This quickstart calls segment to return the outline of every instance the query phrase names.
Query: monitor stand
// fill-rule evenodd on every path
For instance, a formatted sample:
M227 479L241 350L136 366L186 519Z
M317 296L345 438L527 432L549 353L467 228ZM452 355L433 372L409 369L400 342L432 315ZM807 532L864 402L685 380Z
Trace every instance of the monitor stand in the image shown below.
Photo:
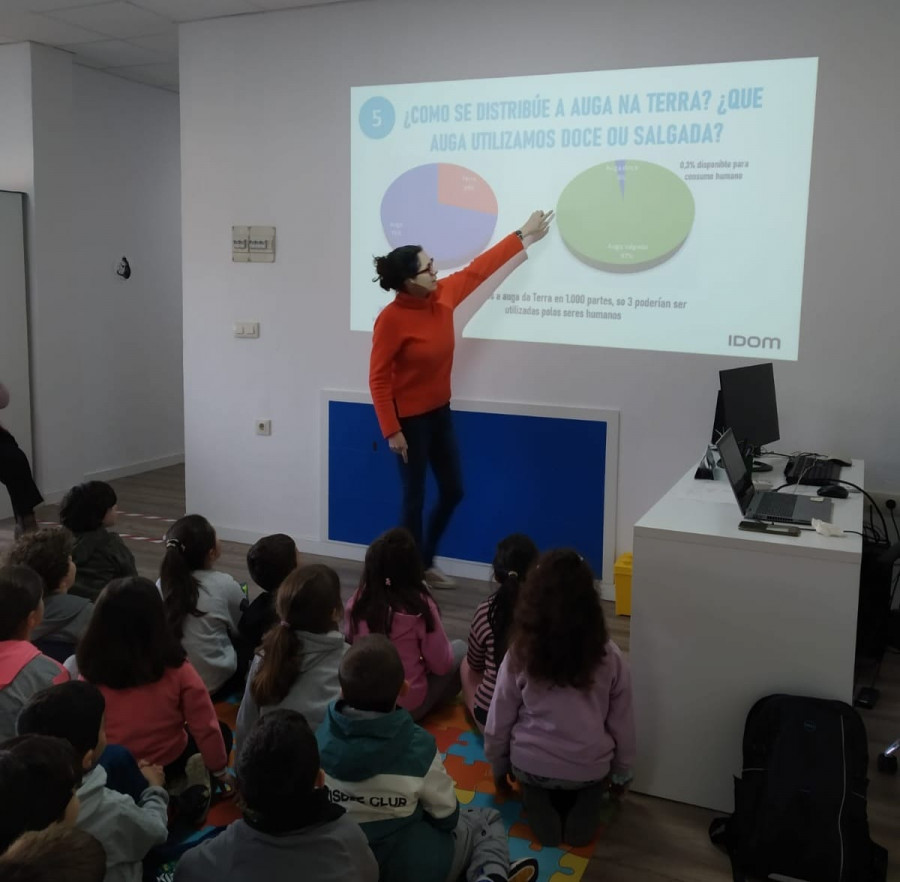
M752 472L766 472L773 471L773 466L767 463L763 462L759 460L753 460L752 467Z

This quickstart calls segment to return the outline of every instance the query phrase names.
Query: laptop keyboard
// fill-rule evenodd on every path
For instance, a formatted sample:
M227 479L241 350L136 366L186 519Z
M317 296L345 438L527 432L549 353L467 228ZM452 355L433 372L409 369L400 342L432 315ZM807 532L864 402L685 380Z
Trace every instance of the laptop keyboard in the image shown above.
M797 497L792 495L769 492L763 496L754 513L754 517L761 518L790 519L795 507Z

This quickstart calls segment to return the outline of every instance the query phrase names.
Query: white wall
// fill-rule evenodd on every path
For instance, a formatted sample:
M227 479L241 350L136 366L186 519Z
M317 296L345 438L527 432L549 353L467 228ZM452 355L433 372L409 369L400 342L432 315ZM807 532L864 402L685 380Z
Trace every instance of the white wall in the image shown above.
M12 391L9 406L0 411L0 425L14 435L19 446L30 456L31 450L30 382L24 232L24 197L21 193L0 191L0 318L0 382ZM13 513L8 495L0 492L0 519L11 517Z
M320 538L320 389L366 390L370 335L349 332L348 271L349 205L349 90L352 85L819 55L820 67L799 362L776 365L783 448L843 449L867 460L869 486L900 490L896 380L898 371L895 251L900 218L900 179L890 163L898 137L898 6L891 0L864 0L849 8L840 0L759 0L664 0L600 3L584 0L462 0L441 4L379 0L188 24L181 29L181 59L187 507L204 512L227 532L285 530L311 542ZM458 345L453 387L456 397L618 409L621 413L617 528L619 550L631 548L632 524L702 453L710 432L718 369L747 362L717 357L464 340ZM241 223L277 224L279 249L275 265L231 264L228 252L229 227ZM230 339L234 319L260 319L263 335L257 343ZM255 438L251 425L257 416L273 419L273 437Z
M179 127L178 96L73 66L71 54L32 43L0 47L0 187L27 193L28 292L34 465L39 487L51 501L88 474L131 472L180 459L182 452ZM135 276L123 286L112 269L124 252L133 263Z
M183 456L183 413L179 109L176 95L77 66L73 68L74 117L79 122L73 140L73 194L77 218L72 270L77 281L77 309L83 313L79 347L86 357L82 361L82 406L79 422L82 432L86 474L146 465ZM114 266L124 254L133 269L128 282L115 275Z
M0 380L11 389L11 402L9 408L0 413L0 422L16 436L18 442L26 452L31 453L31 427L27 338L23 341L20 336L27 317L25 313L25 293L20 288L20 271L24 250L15 255L12 249L22 249L22 207L14 197L6 197L2 207L0 253L0 364ZM30 67L28 45L0 45L0 189L22 192L29 190L33 176L33 155L30 90ZM12 511L7 495L0 490L0 518L11 517Z

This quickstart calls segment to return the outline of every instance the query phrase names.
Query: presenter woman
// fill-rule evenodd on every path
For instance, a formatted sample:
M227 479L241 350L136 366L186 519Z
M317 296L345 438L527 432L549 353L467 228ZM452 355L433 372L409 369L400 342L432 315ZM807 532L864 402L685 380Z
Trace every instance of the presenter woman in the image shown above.
M16 521L15 532L16 539L24 532L38 529L33 509L44 500L34 481L27 457L16 442L13 436L0 425L0 483L4 484L8 490ZM10 396L6 387L0 382L0 410L8 405Z
M466 268L438 281L432 258L418 245L401 246L374 261L381 289L396 291L395 299L384 308L375 321L369 375L370 389L380 427L392 451L398 455L403 491L402 525L411 531L421 552L429 583L434 588L450 588L455 583L433 565L437 546L453 512L463 495L460 459L449 405L455 340L453 310L482 283L532 243L545 237L554 214L535 210L522 227L473 260ZM427 466L431 466L438 488L438 499L423 534L423 513Z

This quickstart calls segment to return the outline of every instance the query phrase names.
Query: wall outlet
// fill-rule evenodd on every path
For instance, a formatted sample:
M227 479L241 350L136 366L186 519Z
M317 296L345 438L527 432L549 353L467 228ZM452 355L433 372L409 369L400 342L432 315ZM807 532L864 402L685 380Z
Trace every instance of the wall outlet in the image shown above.
M256 421L256 435L267 436L271 435L272 427L271 420L267 419L261 419Z
M259 338L260 332L260 326L259 322L235 322L233 326L233 333L235 338L250 339L254 339Z

